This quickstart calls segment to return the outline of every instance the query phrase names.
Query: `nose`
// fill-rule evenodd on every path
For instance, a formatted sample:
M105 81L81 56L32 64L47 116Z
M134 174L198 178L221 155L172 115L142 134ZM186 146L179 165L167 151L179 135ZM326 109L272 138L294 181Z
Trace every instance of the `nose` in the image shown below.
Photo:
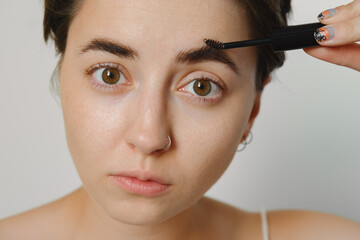
M147 155L157 152L166 151L163 149L167 147L169 143L169 138L167 118L167 106L166 93L155 87L143 86L141 90L135 93L135 101L131 101L132 109L129 115L127 132L126 137L127 144L135 151L141 152L142 154Z

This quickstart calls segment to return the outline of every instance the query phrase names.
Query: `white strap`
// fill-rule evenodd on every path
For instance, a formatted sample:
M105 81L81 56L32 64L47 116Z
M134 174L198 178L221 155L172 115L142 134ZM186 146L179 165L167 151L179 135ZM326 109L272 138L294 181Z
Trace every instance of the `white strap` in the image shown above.
M263 208L262 207L261 212L262 226L263 240L269 240L268 227L266 212L266 210L267 209Z

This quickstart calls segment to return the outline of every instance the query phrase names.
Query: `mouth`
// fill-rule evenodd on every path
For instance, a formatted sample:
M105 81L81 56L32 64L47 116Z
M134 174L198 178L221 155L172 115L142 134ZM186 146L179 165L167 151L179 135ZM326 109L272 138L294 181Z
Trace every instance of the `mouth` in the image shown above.
M168 181L151 172L147 171L139 170L133 170L131 171L123 172L111 175L112 178L116 185L120 186L124 190L128 192L151 197L158 196L163 194L167 192L171 185L172 184Z

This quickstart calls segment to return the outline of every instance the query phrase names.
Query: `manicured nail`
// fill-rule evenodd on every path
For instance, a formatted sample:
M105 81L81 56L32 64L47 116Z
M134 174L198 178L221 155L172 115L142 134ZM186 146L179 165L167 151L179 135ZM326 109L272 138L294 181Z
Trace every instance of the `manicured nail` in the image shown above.
M319 42L323 42L331 39L334 38L335 34L334 28L329 26L325 26L327 27L323 27L316 30L314 34L315 39Z
M325 11L324 11L318 15L318 19L321 20L323 20L331 17L335 15L336 11L335 9L329 9Z

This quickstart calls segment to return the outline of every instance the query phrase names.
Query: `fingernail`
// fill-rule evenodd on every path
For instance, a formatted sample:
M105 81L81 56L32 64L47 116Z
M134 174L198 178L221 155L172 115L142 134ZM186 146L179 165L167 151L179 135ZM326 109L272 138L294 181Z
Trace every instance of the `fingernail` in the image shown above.
M321 20L323 20L331 17L335 15L336 11L335 9L329 9L325 11L324 11L318 15L318 19Z
M323 27L316 30L314 34L315 39L319 42L323 42L331 39L334 38L335 34L334 28L329 26L325 27Z

